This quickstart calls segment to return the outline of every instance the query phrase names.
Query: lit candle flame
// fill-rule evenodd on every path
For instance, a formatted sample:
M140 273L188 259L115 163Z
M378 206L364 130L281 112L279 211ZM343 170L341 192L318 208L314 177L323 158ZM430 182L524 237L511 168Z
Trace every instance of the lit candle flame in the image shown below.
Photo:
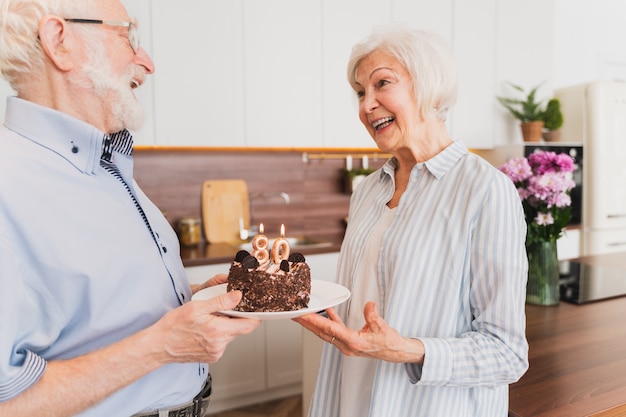
M264 227L263 223L260 223L259 228L259 234L264 234Z
M284 224L281 224L281 238L284 238L285 236L285 228Z

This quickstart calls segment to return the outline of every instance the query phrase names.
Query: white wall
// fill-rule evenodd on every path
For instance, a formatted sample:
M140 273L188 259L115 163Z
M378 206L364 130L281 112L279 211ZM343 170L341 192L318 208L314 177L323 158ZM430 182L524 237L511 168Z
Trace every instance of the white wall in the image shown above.
M626 0L556 0L556 7L554 65L552 85L553 89L600 80L626 80Z

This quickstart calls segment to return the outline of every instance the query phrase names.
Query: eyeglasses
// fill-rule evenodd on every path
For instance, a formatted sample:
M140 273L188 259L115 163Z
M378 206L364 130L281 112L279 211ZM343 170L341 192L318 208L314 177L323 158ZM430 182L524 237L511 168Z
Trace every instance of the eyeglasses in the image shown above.
M73 18L65 18L64 20L68 22L86 24L97 24L110 26L123 27L128 27L128 41L131 48L134 54L137 54L140 45L138 33L136 25L132 22L120 21L110 21L89 19Z

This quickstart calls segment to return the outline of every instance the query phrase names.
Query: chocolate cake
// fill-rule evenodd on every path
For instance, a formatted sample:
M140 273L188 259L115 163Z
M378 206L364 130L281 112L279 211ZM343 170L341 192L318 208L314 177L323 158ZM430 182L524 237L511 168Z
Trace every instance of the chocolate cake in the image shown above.
M307 308L310 297L311 288L310 269L303 255L299 253L290 254L288 260L282 260L279 265L268 260L265 264L260 265L258 259L247 251L243 250L238 252L235 259L231 265L228 277L227 291L240 290L243 294L241 302L234 309L238 311L255 312L275 312L296 310Z

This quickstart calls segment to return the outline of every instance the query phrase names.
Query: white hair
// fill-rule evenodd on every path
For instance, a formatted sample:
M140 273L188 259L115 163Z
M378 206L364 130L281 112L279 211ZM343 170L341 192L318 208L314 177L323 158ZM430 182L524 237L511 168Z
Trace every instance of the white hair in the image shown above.
M347 75L350 85L356 90L356 72L362 60L375 51L380 51L393 57L405 67L411 77L414 93L421 116L434 115L441 120L445 120L449 109L455 104L457 95L457 82L456 67L453 53L445 40L437 34L408 28L398 24L394 23L374 28L371 34L363 41L354 45L347 67Z
M39 38L39 24L44 15L51 14L64 18L73 17L83 17L96 6L96 0L0 0L0 72L14 89L19 90L17 83L20 74L37 72L43 67L44 57Z

